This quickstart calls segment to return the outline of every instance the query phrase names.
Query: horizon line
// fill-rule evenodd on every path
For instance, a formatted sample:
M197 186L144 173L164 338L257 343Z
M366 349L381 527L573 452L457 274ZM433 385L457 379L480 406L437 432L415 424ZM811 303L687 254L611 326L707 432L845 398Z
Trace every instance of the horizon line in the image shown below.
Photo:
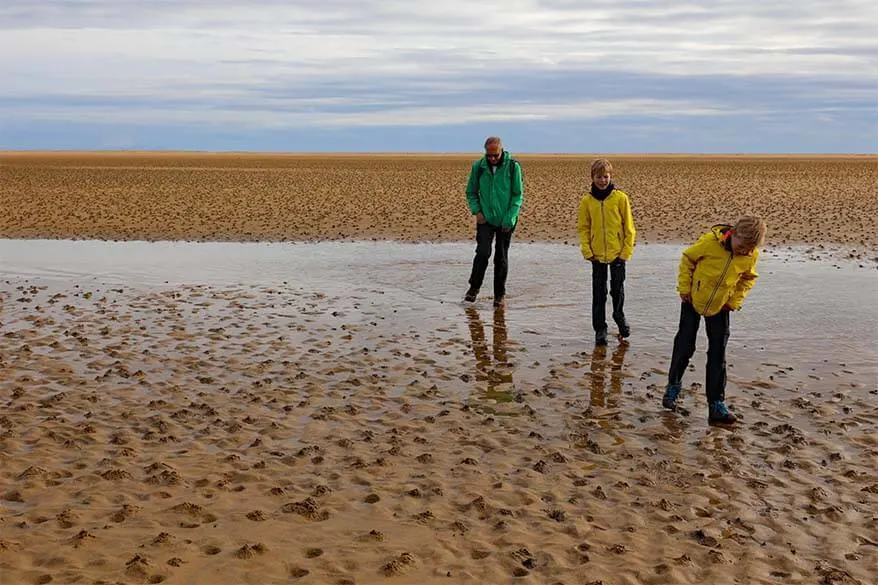
M146 149L0 149L0 156L20 154L146 154L169 155L263 155L290 156L469 156L481 153L482 150L464 151L346 151L252 150L213 150L191 149ZM604 156L637 157L659 156L676 157L684 156L693 157L728 156L789 157L804 156L827 157L865 157L878 156L878 152L698 152L673 151L663 152L639 152L629 151L623 152L601 151L514 151L514 156Z

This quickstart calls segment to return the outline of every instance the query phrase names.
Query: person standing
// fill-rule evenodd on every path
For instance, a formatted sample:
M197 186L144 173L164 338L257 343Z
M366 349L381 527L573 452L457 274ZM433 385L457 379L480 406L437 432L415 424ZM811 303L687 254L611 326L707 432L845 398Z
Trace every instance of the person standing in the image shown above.
M504 147L500 138L493 135L484 141L485 155L477 160L472 165L466 188L466 197L469 210L476 219L476 249L469 281L469 288L465 295L465 302L475 302L483 282L494 244L494 270L493 277L494 307L503 308L506 302L506 283L508 271L508 252L522 205L524 192L521 165Z
M626 263L633 254L636 234L630 202L627 194L612 183L613 167L607 159L596 159L591 166L591 189L581 199L578 215L578 228L582 256L592 265L592 323L595 334L595 342L598 346L607 344L607 332L606 311L608 270L610 283L610 295L612 299L612 317L618 327L620 338L630 337L630 329L624 313L624 283L626 276Z

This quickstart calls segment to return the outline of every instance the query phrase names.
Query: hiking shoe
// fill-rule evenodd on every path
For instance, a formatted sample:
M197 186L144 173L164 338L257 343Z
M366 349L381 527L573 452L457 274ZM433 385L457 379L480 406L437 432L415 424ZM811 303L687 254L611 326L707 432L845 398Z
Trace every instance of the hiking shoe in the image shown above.
M676 411L677 407L676 401L681 391L681 384L677 383L672 383L667 385L665 392L662 399L662 404L663 408L673 411Z
M477 289L469 288L465 295L464 300L467 302L475 302L478 294L478 290Z
M723 401L717 401L709 404L709 423L718 424L731 424L735 423L737 419L734 414L731 413L726 406Z
M596 333L595 340L595 346L606 346L608 343L606 330Z
M506 299L505 295L504 295L494 299L493 304L494 308L504 308L506 304Z

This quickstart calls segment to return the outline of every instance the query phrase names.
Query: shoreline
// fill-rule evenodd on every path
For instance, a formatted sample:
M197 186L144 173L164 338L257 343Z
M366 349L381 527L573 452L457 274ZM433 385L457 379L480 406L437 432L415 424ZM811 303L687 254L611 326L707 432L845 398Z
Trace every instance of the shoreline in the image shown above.
M161 156L178 157L251 157L255 158L276 157L331 158L406 157L425 158L434 157L475 158L481 155L481 151L465 152L395 152L391 151L377 152L348 151L318 152L294 151L231 151L171 150L0 150L0 157L85 156ZM799 158L808 160L830 158L878 158L878 153L671 153L645 153L627 152L619 153L597 152L593 153L541 152L515 152L515 157L530 158L583 158L608 157L630 159L645 159L649 158L666 159L714 159L731 158L772 159Z
M42 237L0 238L0 248L3 241L25 244L29 242L58 243L62 242L92 244L125 245L197 245L308 246L319 246L323 244L393 246L472 246L474 251L474 243L468 240L385 239L376 238L364 239L351 238L343 239L253 240L230 239L226 240L199 239L177 240L160 238L152 239L103 239L79 237L60 236L56 237ZM761 247L761 258L792 252L801 261L829 261L854 264L861 269L878 268L878 243L873 247L853 248L848 244L833 242L810 243L802 242L793 242L784 244L769 244ZM525 241L514 240L510 252L514 257L519 246L558 246L562 248L578 248L580 244L553 240L531 240ZM642 243L635 247L635 252L645 246L670 246L678 248L680 253L692 242L667 240L662 242ZM468 247L462 259L470 261L466 253L471 251Z

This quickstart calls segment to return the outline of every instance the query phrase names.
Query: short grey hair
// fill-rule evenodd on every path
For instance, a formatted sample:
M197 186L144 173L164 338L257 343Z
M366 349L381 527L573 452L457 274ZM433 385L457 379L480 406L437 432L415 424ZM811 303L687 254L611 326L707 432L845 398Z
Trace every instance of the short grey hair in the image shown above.
M499 145L502 149L502 141L499 137L495 136L491 136L486 139L484 146L487 149L490 145L495 144Z

